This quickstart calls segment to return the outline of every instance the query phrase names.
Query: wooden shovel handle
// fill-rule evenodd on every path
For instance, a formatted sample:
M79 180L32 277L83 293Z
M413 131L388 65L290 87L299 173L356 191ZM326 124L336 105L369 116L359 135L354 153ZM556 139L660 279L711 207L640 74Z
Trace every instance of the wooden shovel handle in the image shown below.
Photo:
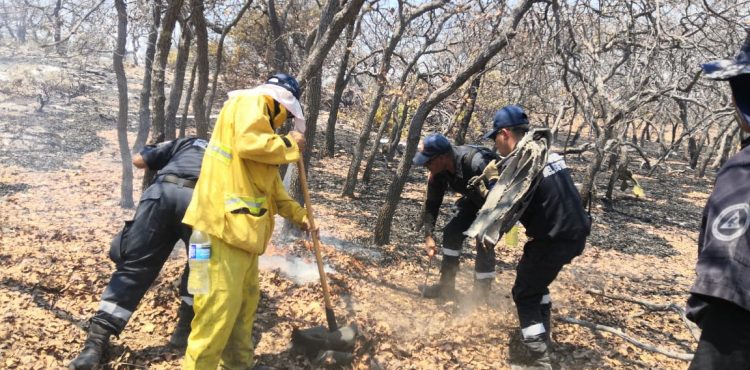
M304 199L305 207L310 228L310 232L313 243L313 247L317 265L323 290L325 305L329 323L329 327L331 327L332 311L332 307L331 303L328 283L324 268L319 240L318 230L314 221L313 212L308 189L307 181L304 164L304 161L301 157L297 164L299 175L300 184ZM335 328L335 318L333 318L333 325ZM336 330L334 327L329 330Z

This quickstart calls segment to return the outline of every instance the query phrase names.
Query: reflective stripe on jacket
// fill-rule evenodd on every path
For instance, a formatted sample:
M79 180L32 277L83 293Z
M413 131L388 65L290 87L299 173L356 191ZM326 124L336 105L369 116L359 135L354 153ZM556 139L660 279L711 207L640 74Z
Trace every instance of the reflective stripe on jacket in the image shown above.
M245 94L230 98L222 108L206 151L200 175L183 222L223 240L228 244L255 254L263 254L274 228L274 215L278 213L298 224L303 223L306 214L304 209L295 201L291 199L284 187L278 171L278 165L296 162L300 157L299 150L295 142L274 132L284 121L287 113L284 107L277 104L268 96Z

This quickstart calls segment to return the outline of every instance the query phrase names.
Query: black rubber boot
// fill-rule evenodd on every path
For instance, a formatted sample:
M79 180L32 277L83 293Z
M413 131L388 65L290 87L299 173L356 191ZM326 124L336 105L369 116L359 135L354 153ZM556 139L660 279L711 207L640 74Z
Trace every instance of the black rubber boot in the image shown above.
M109 343L109 338L112 334L110 330L93 322L90 326L86 340L82 352L68 365L68 369L75 370L89 370L98 368L105 350Z
M191 331L191 323L194 317L194 313L193 306L182 301L179 308L178 315L178 322L172 335L169 341L169 345L173 348L183 350L186 348L189 335Z
M439 298L444 299L454 299L456 294L455 287L455 282L458 269L458 258L454 258L448 259L444 256L443 264L441 268L441 275L438 284L422 287L422 297L430 299L435 299Z
M523 342L529 352L529 364L522 368L524 369L531 370L550 370L552 369L548 346L542 335L536 338L528 340L524 340Z

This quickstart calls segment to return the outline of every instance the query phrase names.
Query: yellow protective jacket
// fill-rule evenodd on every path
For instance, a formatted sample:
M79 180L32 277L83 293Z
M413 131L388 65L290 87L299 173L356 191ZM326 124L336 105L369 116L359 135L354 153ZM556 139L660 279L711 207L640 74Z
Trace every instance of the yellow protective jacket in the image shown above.
M274 217L277 213L299 225L303 223L306 216L305 210L287 194L279 174L278 165L295 162L300 158L299 148L294 141L274 132L286 119L287 112L282 105L276 104L269 96L246 94L230 98L224 105L218 118L204 158L199 178L183 222L222 240L231 245L254 254L264 253L274 227Z

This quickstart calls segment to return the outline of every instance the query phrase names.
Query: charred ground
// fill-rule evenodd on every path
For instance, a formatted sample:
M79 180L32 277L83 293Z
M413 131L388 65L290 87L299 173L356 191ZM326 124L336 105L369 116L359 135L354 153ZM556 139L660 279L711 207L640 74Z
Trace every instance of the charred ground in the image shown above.
M118 207L120 165L113 120L116 110L113 76L103 68L76 69L56 61L20 55L0 60L0 105L0 338L0 367L42 369L63 367L81 350L87 320L93 313L114 266L107 257L109 241L134 211ZM344 120L337 130L337 154L332 158L313 157L309 177L312 197L325 248L326 261L337 271L330 276L339 321L356 323L362 329L353 369L491 369L508 367L508 345L517 334L515 311L509 294L521 248L498 247L498 276L489 306L466 313L461 303L420 300L417 287L425 277L427 262L416 226L425 188L425 170L413 168L394 220L391 244L381 247L370 244L373 225L396 163L377 162L372 183L354 199L339 197L357 132L353 119ZM692 280L700 213L711 187L711 179L697 179L676 160L650 178L636 175L646 192L645 200L617 190L612 203L604 203L598 195L592 209L595 225L584 254L566 267L551 288L554 301L554 317L573 317L616 327L643 341L677 352L692 352L696 343L676 313L649 311L642 306L589 294L586 289L596 289L658 303L684 303ZM292 327L308 327L324 323L322 297L318 284L297 285L277 270L261 272L262 297L256 323L257 361L281 369L300 369L313 367L304 357L289 350ZM104 367L114 369L138 368L179 369L182 355L164 347L176 321L178 276L185 257L179 252L170 260L120 338L114 339ZM555 346L553 361L558 368L685 368L687 363L640 349L615 336L558 321L553 321ZM471 289L473 250L465 245L458 288L467 294ZM40 112L36 91L52 81L62 81ZM278 252L311 258L300 242L275 245ZM588 156L568 156L575 177L579 180ZM131 114L137 110L136 85L131 86ZM443 225L452 209L446 205L439 224ZM438 259L429 270L432 280L437 277ZM605 187L603 175L599 187Z

